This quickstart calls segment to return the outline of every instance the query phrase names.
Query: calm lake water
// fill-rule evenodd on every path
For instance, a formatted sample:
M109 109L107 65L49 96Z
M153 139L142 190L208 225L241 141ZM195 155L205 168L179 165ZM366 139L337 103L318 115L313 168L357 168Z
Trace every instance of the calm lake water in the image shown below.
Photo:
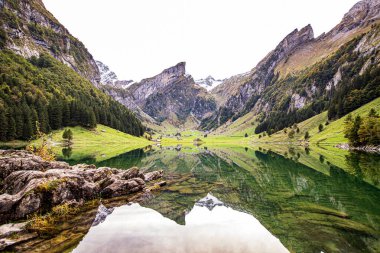
M75 150L70 151L69 156L65 150L65 159L72 163L90 162L100 166L123 168L137 166L146 171L161 169L165 170L165 179L171 183L150 199L141 204L135 204L118 207L104 222L92 228L73 252L94 252L96 248L103 252L285 252L380 252L380 155L345 153L335 154L322 149L305 149L296 147L260 148L255 149L237 147L231 148L179 147L155 147L132 151L112 158L98 161L93 156L74 161ZM216 204L211 207L202 203L206 195Z

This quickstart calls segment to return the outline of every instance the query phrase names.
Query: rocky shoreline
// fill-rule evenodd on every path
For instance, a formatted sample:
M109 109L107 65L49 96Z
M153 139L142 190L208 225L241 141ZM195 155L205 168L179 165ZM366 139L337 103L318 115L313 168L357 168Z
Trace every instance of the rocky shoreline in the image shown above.
M134 167L127 170L117 169L106 167L95 168L97 166L83 164L72 166L64 162L49 162L27 151L0 150L0 224L20 219L25 219L30 215L39 212L46 212L57 205L67 204L71 206L79 206L89 200L104 198L109 198L118 197L146 190L146 183L152 181L162 178L163 174L163 170L146 173L142 173L138 168ZM164 185L166 182L158 182L157 187Z
M355 147L348 145L350 144L344 143L346 144L339 144L334 147L336 147L345 150L355 151L359 151L371 153L380 153L380 146L365 146Z

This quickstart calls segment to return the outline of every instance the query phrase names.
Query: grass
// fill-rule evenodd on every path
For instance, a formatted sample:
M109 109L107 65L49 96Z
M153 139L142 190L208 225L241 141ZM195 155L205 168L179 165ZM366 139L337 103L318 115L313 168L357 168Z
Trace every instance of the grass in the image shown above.
M17 149L22 148L28 145L28 142L19 140L13 140L15 141L5 142L0 142L0 148L6 148Z
M79 160L91 157L98 161L105 160L123 153L150 145L152 143L144 138L132 136L130 135L103 125L98 125L94 130L86 129L82 127L69 127L73 133L73 145L71 145L73 155L69 158L75 160ZM54 131L50 136L50 140L53 145L53 149L58 158L63 158L62 150L62 146L65 142L62 137L64 129ZM38 143L38 141L33 141L32 143Z
M282 143L284 142L289 143L300 142L304 141L304 136L307 130L310 135L309 144L317 144L321 146L335 145L341 143L347 143L348 141L344 136L344 122L347 115L335 121L331 122L327 125L325 124L328 120L326 111L302 122L297 124L300 131L299 133L295 133L294 138L289 138L287 133L282 130L271 135L270 137L266 136L259 139L258 135L255 135L252 139L253 142L262 143ZM366 116L372 108L379 112L380 112L380 97L371 102L359 108L351 113L350 114L354 117L358 115L362 117ZM321 123L324 128L320 133L318 127ZM289 133L290 129L288 127L287 132Z
M250 136L254 135L254 131L257 125L256 119L256 115L255 115L251 112L250 112L245 115L239 118L233 122L229 124L224 124L218 128L212 133L215 135L234 136L238 136L243 137L246 133Z
M343 128L344 130L344 122L347 116L345 116L333 122L322 131L322 132L315 135L310 138L310 142L319 143L345 143L349 141L344 137ZM363 117L367 116L369 112L372 108L379 112L380 112L380 97L371 102L359 108L350 114L354 117L359 116Z
M295 130L294 138L290 138L289 139L288 134L291 130L291 128L287 128L286 131L282 130L275 133L270 136L266 136L259 139L259 135L255 135L252 139L256 142L269 142L273 143L280 142L297 142L304 141L304 137L306 132L308 131L311 136L317 135L319 131L318 128L319 124L322 124L326 129L326 123L328 120L327 116L327 112L323 112L323 113L317 115L302 122L297 124L297 125L299 129L299 133L298 134Z
M202 146L222 146L220 147L227 146L245 146L249 145L249 138L247 138L236 136L237 137L232 136L212 135L208 135L208 137L204 137L204 136L198 134L194 134L194 135L182 137L179 140L175 137L170 138L166 137L162 138L161 143L162 146L169 146L182 145L186 146L191 145L191 147L194 143L194 140L198 138L201 140Z

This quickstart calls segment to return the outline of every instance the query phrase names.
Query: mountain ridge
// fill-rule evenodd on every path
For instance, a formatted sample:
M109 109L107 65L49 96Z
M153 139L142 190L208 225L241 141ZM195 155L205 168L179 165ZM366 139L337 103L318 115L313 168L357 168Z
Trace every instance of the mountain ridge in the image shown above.
M41 0L25 1L27 0L7 1L3 0L0 5L1 12L0 12L2 24L1 26L2 34L4 34L2 42L3 46L21 55L26 58L33 56L37 57L42 53L48 53L61 62L70 67L84 77L92 82L95 86L99 85L100 79L100 74L95 61L82 42L73 36L69 32L46 8Z
M259 119L264 120L273 110L277 110L283 102L287 110L279 109L286 114L310 106L312 102L323 95L316 95L317 89L316 84L312 85L301 94L295 91L297 85L306 85L295 83L291 80L303 75L305 71L315 65L321 65L344 45L348 45L350 41L366 33L376 30L376 25L379 21L380 6L379 1L364 0L359 2L346 13L341 22L328 33L315 38L310 24L300 30L296 29L284 38L273 51L272 51L249 72L234 76L226 80L212 91L218 102L219 110L209 118L203 121L201 125L202 129L213 129L229 121L233 121L251 111L256 115L261 114ZM342 78L338 75L340 70L328 80L317 84L324 86L330 83L331 79L335 79L334 83L340 82ZM276 99L272 100L272 93L275 93L274 86L284 91L283 95L278 94ZM364 41L360 47L371 47L370 43ZM323 75L329 70L325 69L319 74ZM288 79L286 88L282 87L284 82ZM367 57L368 53L362 52L363 57ZM363 19L352 18L358 15ZM287 100L289 95L289 101L284 101L284 95ZM374 31L373 36L379 36ZM294 65L295 63L302 67L300 68ZM369 52L375 55L376 60L376 52ZM318 92L327 93L319 89ZM376 48L376 43L371 48ZM351 55L356 54L352 50Z

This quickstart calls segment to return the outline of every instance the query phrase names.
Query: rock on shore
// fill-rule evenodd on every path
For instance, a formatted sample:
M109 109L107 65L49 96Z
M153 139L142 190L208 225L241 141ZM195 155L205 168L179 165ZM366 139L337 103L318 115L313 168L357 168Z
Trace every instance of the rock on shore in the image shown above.
M136 167L126 170L103 167L97 168L93 165L87 165L83 164L71 166L64 162L49 162L26 151L0 150L0 224L10 220L25 218L29 215L39 211L45 211L54 206L67 203L74 205L82 204L84 201L101 197L106 198L117 197L144 190L146 182L158 179L162 177L164 171L157 171L144 174Z

